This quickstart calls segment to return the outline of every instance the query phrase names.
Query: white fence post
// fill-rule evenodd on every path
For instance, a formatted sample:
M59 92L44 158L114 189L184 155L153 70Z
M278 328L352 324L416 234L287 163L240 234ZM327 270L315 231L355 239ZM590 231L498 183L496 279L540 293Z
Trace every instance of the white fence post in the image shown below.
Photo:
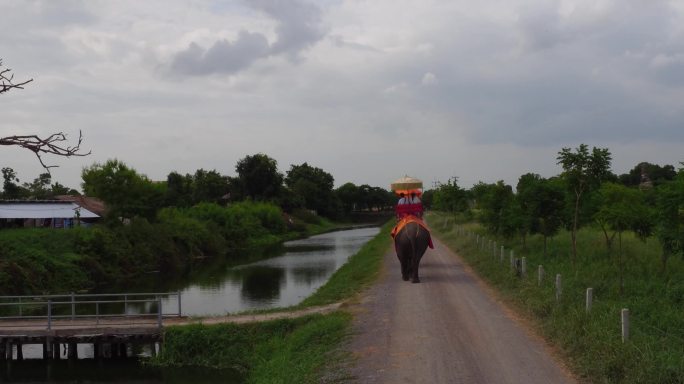
M629 338L629 309L623 308L621 311L622 334L622 343L626 342Z
M538 286L541 286L542 280L543 282L544 274L544 269L542 265L539 265L538 268Z
M561 278L561 274L557 274L556 277L556 283L555 281L556 289L556 301L559 301L562 293Z
M587 288L586 293L586 311L588 314L591 310L593 298L593 288Z

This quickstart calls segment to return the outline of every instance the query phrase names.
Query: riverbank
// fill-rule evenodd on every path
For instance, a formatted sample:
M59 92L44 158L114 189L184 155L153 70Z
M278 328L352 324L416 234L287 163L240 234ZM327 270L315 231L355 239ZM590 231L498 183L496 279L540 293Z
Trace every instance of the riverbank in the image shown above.
M118 223L101 224L88 228L57 229L47 228L28 228L4 229L0 231L0 292L13 295L52 294L116 289L116 284L130 286L154 273L163 274L166 279L173 280L187 275L208 262L222 261L226 265L255 261L271 254L270 250L285 241L352 226L346 223L338 223L313 215L285 215L277 206L266 203L244 202L223 206L205 203L189 208L164 208L153 222L143 218L134 218L125 225Z
M165 335L165 346L159 357L151 361L152 364L166 366L196 366L237 369L243 374L247 383L265 383L282 382L315 383L323 376L330 377L335 375L338 369L349 358L337 350L348 333L352 315L342 310L326 315L312 315L297 319L281 319L259 323L220 325L198 325L169 328ZM390 231L393 223L388 222L376 237L368 242L341 267L333 275L326 284L295 308L299 309L328 304L350 299L374 281L379 272L383 255L391 245Z

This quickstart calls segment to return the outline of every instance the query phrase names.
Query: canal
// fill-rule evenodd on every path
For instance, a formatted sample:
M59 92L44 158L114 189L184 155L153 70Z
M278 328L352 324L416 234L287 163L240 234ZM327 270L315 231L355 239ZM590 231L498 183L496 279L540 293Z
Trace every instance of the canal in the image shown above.
M258 261L227 267L225 262L209 263L183 278L170 278L151 273L139 286L128 284L124 287L110 287L111 291L147 292L177 291L181 292L182 314L188 316L204 316L232 314L248 310L284 307L298 304L326 282L330 276L367 242L380 231L376 226L331 232L285 243L265 258L261 255ZM32 360L42 355L40 346L27 346L23 347L26 361L14 361L0 368L0 382L71 382L75 383L128 382L145 383L188 382L181 379L190 377L193 383L241 383L241 377L233 372L184 369L180 370L161 369L143 366L137 359L110 361L93 361L92 347L88 345L79 345L79 356L84 359L76 361L54 361ZM163 301L163 306L171 312L179 307L176 297ZM149 355L148 350L130 351L141 356Z

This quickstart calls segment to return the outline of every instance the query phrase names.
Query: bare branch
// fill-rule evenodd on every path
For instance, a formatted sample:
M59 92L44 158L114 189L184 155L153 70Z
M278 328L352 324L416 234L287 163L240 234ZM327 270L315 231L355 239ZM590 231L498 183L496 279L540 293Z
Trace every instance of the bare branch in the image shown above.
M16 83L13 82L14 75L10 73L12 69L6 68L8 69L2 69L2 60L0 60L0 94L1 94L15 88L18 89L23 89L24 85L34 80L30 79L22 82Z
M12 145L31 150L37 157L42 166L49 172L50 168L59 167L56 165L49 165L45 164L41 156L45 154L50 154L64 157L81 156L86 156L91 154L91 150L86 153L81 152L80 146L82 142L82 132L79 131L79 138L75 146L64 145L63 142L67 141L66 135L61 132L53 134L45 138L41 138L35 135L11 136L0 138L0 145L12 146Z

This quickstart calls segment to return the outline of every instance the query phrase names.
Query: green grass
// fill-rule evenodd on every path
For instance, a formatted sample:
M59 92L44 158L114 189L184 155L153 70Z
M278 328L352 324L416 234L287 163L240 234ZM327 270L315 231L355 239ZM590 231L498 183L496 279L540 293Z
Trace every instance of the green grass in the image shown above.
M158 366L198 366L219 369L229 369L242 373L246 383L316 383L324 373L322 369L331 361L339 358L336 348L346 336L351 315L343 312L336 312L325 316L315 315L294 319L288 319L248 324L196 325L168 328L165 332L164 347L160 355L150 361L150 364Z
M625 292L620 294L616 243L612 253L607 250L602 232L593 228L582 229L578 235L578 258L574 266L570 260L570 236L567 232L557 235L549 245L550 255L544 259L542 252L542 238L534 236L527 240L527 249L523 250L519 241L496 239L499 248L503 243L506 249L504 264L489 251L480 250L472 239L456 234L453 218L434 214L427 217L431 227L448 246L457 252L510 303L533 320L544 335L561 349L575 372L581 377L592 383L684 383L684 280L684 262L678 258L669 260L667 273L661 271L659 244L653 238L644 243L631 236L622 235L625 265ZM509 269L509 249L514 249L516 257L526 257L529 275L525 278L516 277ZM630 309L631 337L626 343L622 343L620 329L620 311L623 307ZM560 302L556 302L554 283L556 274L561 274L563 290ZM590 314L585 312L585 292L588 287L593 288L593 306ZM461 224L468 230L492 238L479 225L471 223ZM543 265L546 276L539 287L537 279L537 267Z

